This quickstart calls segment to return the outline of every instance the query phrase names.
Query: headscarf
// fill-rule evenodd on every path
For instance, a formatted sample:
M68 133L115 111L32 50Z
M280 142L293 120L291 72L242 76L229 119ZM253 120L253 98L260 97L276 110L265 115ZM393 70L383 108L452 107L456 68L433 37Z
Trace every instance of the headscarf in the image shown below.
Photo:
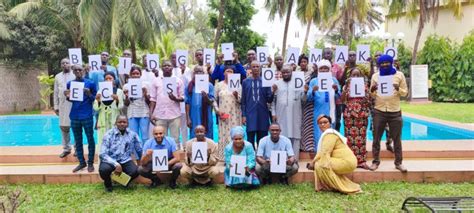
M318 69L324 66L328 67L330 71L331 69L331 62L325 59L322 59L324 60L319 60L321 61L317 62L317 65Z
M329 92L324 92L325 98L325 102L330 104L330 117L334 119L331 120L335 121L335 110L336 106L335 105L335 93L333 89L330 89ZM324 66L329 68L329 72L331 73L331 69L332 67L331 62L325 59L322 60L317 63L318 70L319 69ZM319 73L319 70L318 71Z
M230 132L231 138L231 139L235 138L233 137L237 135L242 135L240 136L245 137L245 130L240 126L236 126L232 128Z
M396 73L396 69L393 66L393 57L392 57L389 55L381 55L378 60L377 62L378 66L379 64L380 76L394 75ZM383 62L389 62L390 64L391 65L387 68L384 68L380 66Z

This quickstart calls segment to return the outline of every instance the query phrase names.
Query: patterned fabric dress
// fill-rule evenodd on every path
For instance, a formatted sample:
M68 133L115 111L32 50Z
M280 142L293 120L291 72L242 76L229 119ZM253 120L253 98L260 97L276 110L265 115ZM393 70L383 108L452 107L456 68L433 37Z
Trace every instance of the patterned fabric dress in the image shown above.
M366 144L366 136L368 124L368 118L370 114L370 105L371 101L368 87L366 84L365 93L365 97L361 97L355 98L349 97L350 91L350 87L348 82L344 88L344 93L348 95L346 102L346 108L343 114L344 122L344 133L347 138L347 144L357 158L358 166L366 162L367 155Z
M312 101L308 101L304 104L303 108L302 127L302 136L300 149L303 151L308 152L315 152L314 143L313 123L314 111L313 113L314 105ZM312 68L310 67L308 71L305 72L305 84L308 85L311 79L313 72ZM303 70L299 70L297 71L301 71Z
M220 112L223 112L230 115L230 117L226 119L219 119L218 126L219 130L218 133L218 148L217 157L220 161L224 161L224 150L227 145L231 142L230 132L233 127L242 125L242 116L241 109L240 105L241 91L238 91L238 99L235 98L232 92L228 90L228 85L223 81L216 84L215 91L215 95L218 100L219 108Z

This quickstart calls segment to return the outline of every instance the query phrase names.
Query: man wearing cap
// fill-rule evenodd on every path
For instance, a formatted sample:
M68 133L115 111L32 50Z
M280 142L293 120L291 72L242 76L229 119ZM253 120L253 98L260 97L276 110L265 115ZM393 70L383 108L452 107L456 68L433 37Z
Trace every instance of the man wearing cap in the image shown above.
M374 160L369 169L373 171L377 169L380 163L380 143L386 124L388 124L394 145L395 161L395 167L402 172L407 172L407 169L402 164L402 145L401 141L402 121L402 115L400 107L400 97L404 97L408 95L408 90L404 74L393 67L393 58L388 55L381 55L377 62L379 66L379 72L373 74L371 81L371 86L370 88L371 96L375 99L374 114L373 120L374 124L374 137L372 151ZM376 91L380 89L378 83L381 76L393 76L393 94L389 96L382 96Z
M87 166L88 172L94 172L94 165L93 167L95 152L95 142L93 136L93 105L97 90L93 81L84 78L84 71L82 65L72 65L73 74L77 77L75 79L67 83L67 89L64 93L69 101L73 102L69 116L71 123L71 128L73 132L77 157L79 161L79 165L73 169L73 173L81 170ZM70 100L71 94L71 82L80 82L84 83L84 88L83 101L72 101ZM82 130L83 128L88 142L88 162L86 163L83 152L83 134Z

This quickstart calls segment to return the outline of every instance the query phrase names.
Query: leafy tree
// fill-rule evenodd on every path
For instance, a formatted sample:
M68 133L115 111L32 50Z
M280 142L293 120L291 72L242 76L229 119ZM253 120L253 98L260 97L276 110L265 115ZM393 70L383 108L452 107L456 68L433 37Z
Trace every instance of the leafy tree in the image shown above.
M226 5L224 17L224 22L222 30L222 36L220 39L219 43L232 42L234 43L234 49L238 52L240 56L246 55L246 52L250 49L254 49L258 46L262 46L265 42L265 38L253 31L249 29L249 25L253 15L256 14L256 10L253 7L253 1L249 0L235 0L233 1L226 1ZM217 14L212 13L209 14L211 27L216 28L218 19ZM209 3L210 8L217 10L221 4L218 4L217 0L211 0Z
M287 38L288 31L290 19L291 19L291 14L294 3L294 0L265 0L265 7L269 12L269 20L273 21L274 20L276 15L278 15L280 19L283 19L283 16L285 16L284 34L282 48L282 53L283 57L285 55Z
M462 43L459 47L455 54L453 63L454 65L454 72L453 79L457 82L453 85L451 85L452 90L458 91L454 93L454 98L462 102L474 102L474 39L474 30L464 38Z

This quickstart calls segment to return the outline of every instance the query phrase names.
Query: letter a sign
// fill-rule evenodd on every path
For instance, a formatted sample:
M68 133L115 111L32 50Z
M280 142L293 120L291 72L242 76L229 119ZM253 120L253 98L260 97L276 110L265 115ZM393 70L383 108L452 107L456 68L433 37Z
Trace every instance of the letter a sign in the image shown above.
M191 162L197 164L206 164L207 162L208 157L207 148L207 142L193 142L192 145L192 156Z

